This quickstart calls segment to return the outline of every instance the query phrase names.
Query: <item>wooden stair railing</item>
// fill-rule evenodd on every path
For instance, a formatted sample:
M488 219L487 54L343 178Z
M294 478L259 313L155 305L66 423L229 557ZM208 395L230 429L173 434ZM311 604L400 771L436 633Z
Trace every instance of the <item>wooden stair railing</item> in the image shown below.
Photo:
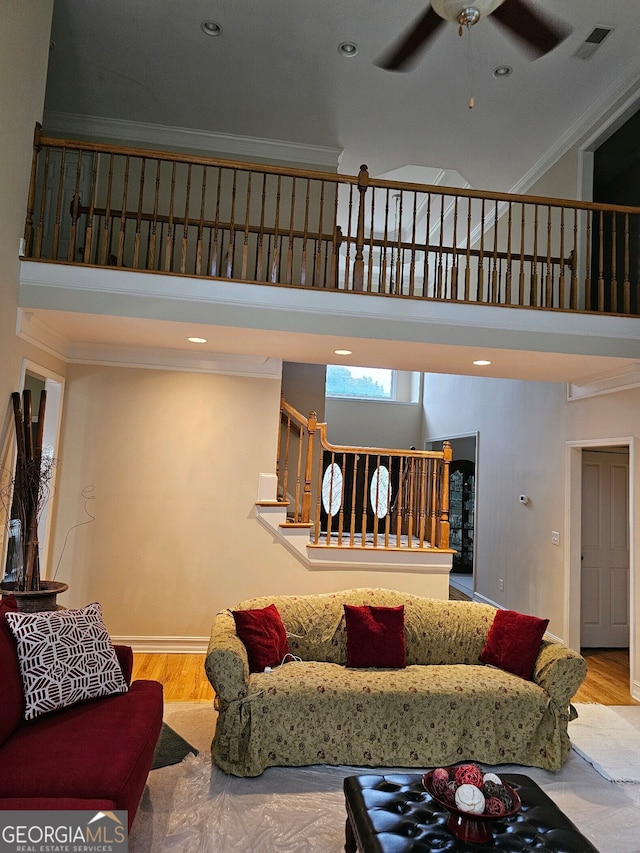
M315 412L306 417L282 399L281 403L277 461L278 499L289 501L288 525L309 525L312 545L330 547L388 549L449 549L449 466L451 459L451 445L445 441L442 451L425 451L333 445L327 439L327 424L318 422Z
M363 164L357 177L146 149L44 137L38 124L36 130L24 236L26 258L274 284L408 298L567 311L594 311L640 316L640 208L376 179Z

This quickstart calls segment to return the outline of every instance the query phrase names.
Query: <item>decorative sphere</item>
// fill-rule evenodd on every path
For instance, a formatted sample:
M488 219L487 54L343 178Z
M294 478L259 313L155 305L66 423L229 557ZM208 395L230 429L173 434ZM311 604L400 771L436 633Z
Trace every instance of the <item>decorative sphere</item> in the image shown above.
M505 814L505 804L501 800L496 797L492 797L486 800L485 810L487 814L491 815L498 816Z
M462 811L474 814L482 814L485 810L485 798L481 790L473 784L462 784L457 789L455 793L455 801L456 807Z
M496 784L502 784L500 777L494 773L489 772L484 774L483 779L483 784L490 781Z
M454 777L456 782L459 786L467 784L480 788L483 783L483 774L479 767L475 764L463 764L456 768Z

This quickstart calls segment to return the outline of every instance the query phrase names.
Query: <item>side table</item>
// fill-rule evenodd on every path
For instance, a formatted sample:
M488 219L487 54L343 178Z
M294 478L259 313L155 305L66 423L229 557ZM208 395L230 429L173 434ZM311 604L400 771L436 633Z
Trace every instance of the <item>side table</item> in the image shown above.
M470 844L456 839L447 828L449 814L434 801L422 786L422 775L409 774L351 776L343 780L347 814L345 852L350 853L425 853L429 851L450 851L454 853L487 853L504 850L533 851L542 849L551 853L599 853L593 845L532 779L522 774L501 774L501 778L517 790L522 802L522 810L513 817L495 822L493 841L485 844Z

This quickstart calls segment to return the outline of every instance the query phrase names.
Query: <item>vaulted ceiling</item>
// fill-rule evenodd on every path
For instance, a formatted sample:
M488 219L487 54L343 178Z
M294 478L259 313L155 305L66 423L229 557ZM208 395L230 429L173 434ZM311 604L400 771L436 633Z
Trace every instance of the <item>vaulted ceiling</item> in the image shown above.
M572 28L567 40L535 61L488 16L460 37L455 23L443 26L407 73L387 72L375 64L429 6L424 0L55 0L44 121L45 134L130 142L146 147L186 148L233 158L286 160L355 175L363 162L374 176L502 191L524 191L599 120L615 97L640 98L640 5L637 0L525 0ZM524 345L501 340L503 359L496 358L489 375L569 381L611 370L609 354L618 357L622 370L638 370L638 340L630 341L624 353L615 346L589 351L579 340L597 340L571 317L574 346L565 342ZM149 317L138 324L86 314L53 311L23 315L28 326L38 320L60 339L60 350L84 352L87 347L140 347L145 337L169 351L183 348L184 336L176 324ZM334 341L329 334L289 334L275 324L267 331L264 306L254 306L258 314L242 328L210 329L209 353L238 352L312 362L330 361ZM398 336L363 334L354 344L353 363L461 373L469 371L469 330L447 337L448 348L426 327L422 335L430 353L397 346ZM611 31L589 59L575 56L596 26ZM203 33L202 22L215 22L222 30L216 37ZM347 42L358 46L351 56L341 55L338 46ZM497 78L493 73L498 66L510 66L512 74ZM530 357L536 349L546 350L545 360Z
M60 123L60 114L141 123L151 143L158 127L174 127L233 137L285 141L312 148L321 147L335 153L341 173L356 174L361 163L367 163L372 175L379 176L416 166L418 179L437 177L442 169L444 183L462 180L475 188L508 191L523 188L622 87L640 76L640 7L637 0L526 0L534 7L561 20L573 30L566 40L549 53L535 60L489 16L459 37L457 24L443 26L407 73L387 72L375 64L429 5L427 0L191 0L181 3L174 0L55 0L45 114ZM574 56L596 25L613 29L589 60ZM216 38L205 34L200 25L206 21L218 23L223 31ZM344 41L357 45L357 54L345 57L337 50ZM503 79L492 75L497 66L510 66L514 72ZM476 107L467 107L472 94Z

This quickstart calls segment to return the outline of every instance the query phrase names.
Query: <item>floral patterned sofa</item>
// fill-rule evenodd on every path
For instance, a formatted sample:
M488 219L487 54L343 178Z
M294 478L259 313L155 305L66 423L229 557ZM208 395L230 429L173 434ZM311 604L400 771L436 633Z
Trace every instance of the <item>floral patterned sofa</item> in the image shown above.
M569 703L586 675L586 663L578 653L545 636L541 643L530 681L478 661L497 610L481 603L435 600L383 589L354 589L336 593L300 596L274 596L251 599L237 605L236 611L275 605L286 628L291 652L297 658L266 672L249 672L247 649L237 634L233 611L225 610L215 616L205 663L206 672L215 691L218 720L212 744L212 759L223 771L239 776L256 776L269 766L322 764L368 766L429 767L473 760L489 764L518 763L557 771L567 759L571 747L566 725L575 714ZM395 669L346 668L345 605L404 606L406 667Z

